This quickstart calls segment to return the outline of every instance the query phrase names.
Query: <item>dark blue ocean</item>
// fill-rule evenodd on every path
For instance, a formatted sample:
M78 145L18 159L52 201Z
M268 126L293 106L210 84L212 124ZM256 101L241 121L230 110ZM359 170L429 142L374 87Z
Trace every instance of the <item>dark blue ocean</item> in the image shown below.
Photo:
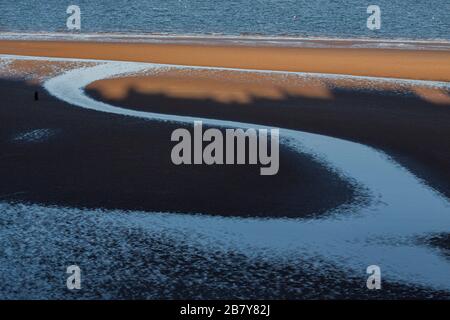
M41 32L66 31L67 7L72 4L80 6L82 14L82 33L105 32L175 34L201 34L250 35L349 38L441 39L450 40L450 0L374 0L370 1L360 0L75 0L71 1L53 0L0 0L0 31ZM371 3L381 7L381 30L369 30L366 25L367 16L366 9Z

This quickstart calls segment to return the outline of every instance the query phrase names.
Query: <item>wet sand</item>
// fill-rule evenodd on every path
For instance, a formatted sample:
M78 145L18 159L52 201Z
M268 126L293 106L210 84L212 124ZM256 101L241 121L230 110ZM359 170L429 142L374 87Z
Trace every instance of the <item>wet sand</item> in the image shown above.
M54 70L46 65L37 79L26 80L26 74L38 73L39 63L19 64L16 80L1 80L0 135L1 146L0 167L2 179L0 197L3 202L34 203L83 208L96 208L193 213L202 212L219 215L258 216L319 217L328 209L355 200L359 195L354 187L307 157L282 148L279 175L261 178L258 167L176 167L170 163L170 132L181 125L164 124L77 108L55 99L43 90L39 83ZM444 137L450 136L448 92L416 86L374 85L356 81L293 81L252 75L218 74L207 72L167 72L160 75L103 80L91 85L87 91L92 97L130 108L165 113L195 115L214 118L253 122L320 133L361 142L382 149L414 173L449 197L449 144ZM95 256L87 243L98 243L98 254L114 257L116 270L128 270L144 281L130 287L130 277L113 284L101 280L92 287L106 289L110 296L147 298L150 291L157 297L182 298L236 298L236 291L229 289L242 280L242 296L260 298L448 298L448 293L424 289L385 281L383 292L369 293L364 287L365 282L329 267L328 274L309 277L316 267L299 261L257 263L234 253L203 252L186 244L186 251L193 250L195 259L183 255L184 245L177 243L160 252L150 249L166 241L161 238L150 238L138 228L99 225L81 216L70 223L83 235L74 232L74 244L85 240L84 247L70 256L94 265L105 260ZM231 58L240 48L230 48L214 55L218 47L207 48L209 60L203 60L201 50L196 46L192 56L166 45L146 53L150 47L139 45L136 50L114 44L59 44L61 49L46 42L19 45L9 42L0 49L17 53L56 56L138 59L142 58L203 63L224 62L245 67L250 65L265 66L268 60L256 58L247 50L240 62ZM355 62L355 69L347 63L346 73L354 74L411 77L422 79L447 80L446 66L439 63L448 61L448 52L410 53L394 51L391 67L374 69L363 59L368 57L364 49L350 59L343 50L339 66L324 63L325 70L343 70L347 58ZM65 235L65 224L54 216L27 216L18 211L14 221L25 216L26 226L36 224ZM163 287L140 267L142 263L146 266L158 265L171 282L170 288ZM211 285L203 282L188 286L182 281L193 274L206 275ZM139 248L133 258L124 259L124 251L115 245L125 239L128 255L138 243ZM60 269L61 261L48 257L48 274ZM273 68L286 68L285 62L272 51ZM389 56L390 50L368 51L371 57L382 55L381 62ZM312 66L304 60L293 67L303 71ZM86 297L103 298L99 292L86 291ZM435 246L446 249L448 238ZM39 91L39 101L33 101L34 91ZM322 50L321 56L326 62L328 53ZM190 266L181 271L172 271L181 266ZM3 217L1 223L15 225ZM425 62L434 60L435 68Z
M311 72L401 78L446 81L450 81L450 51L377 49L319 48L278 47L260 46L203 45L134 43L51 41L5 41L0 41L0 54L7 54L57 57L147 62L197 66L212 66L232 68Z
M259 165L225 166L175 166L170 159L171 148L176 144L170 141L171 134L179 125L154 122L100 113L73 107L51 96L38 86L20 81L9 81L1 80L0 94L3 98L0 113L2 124L0 131L0 173L2 180L0 187L0 199L5 201L24 202L84 208L98 208L189 213L206 212L213 215L300 217L310 217L319 216L329 209L354 200L357 191L351 185L306 156L299 155L281 147L279 173L274 176L260 176ZM39 101L34 101L34 91L39 91ZM325 200L323 194L329 195Z
M16 238L9 236L4 238L6 248L16 248L18 242L22 243L14 258L9 259L12 266L23 266L28 270L21 279L20 286L2 286L2 296L7 298L100 299L221 299L225 298L310 299L407 299L448 299L448 293L384 280L382 291L369 291L364 287L365 275L349 273L318 261L297 260L277 262L270 260L255 260L233 251L213 252L203 250L185 242L176 242L156 233L150 234L128 222L126 211L115 224L115 214L106 224L101 217L110 216L108 211L90 212L88 208L153 208L162 207L174 210L208 210L212 213L225 214L219 210L241 210L252 207L261 208L271 216L270 205L280 205L279 199L292 188L291 208L299 204L297 209L308 215L304 201L331 207L345 200L346 185L330 179L330 173L321 172L314 167L314 163L293 154L282 155L284 171L280 171L282 183L274 186L274 180L265 182L256 174L249 173L249 169L223 172L188 168L187 173L168 166L163 155L169 146L165 142L173 128L148 121L95 112L70 106L53 98L36 86L17 81L1 82L0 91L4 98L0 115L6 125L0 129L2 146L1 166L3 202L30 202L83 208L78 213L66 215L62 208L46 209L11 206L11 212L0 216L0 222L6 230L17 229ZM85 273L84 290L79 294L68 293L61 281L61 270L74 261L81 264ZM47 129L50 134L31 139L16 139L37 129ZM319 194L320 198L303 197L302 185ZM164 275L163 285L154 275L154 269ZM39 90L41 100L33 102L33 90ZM218 191L212 176L227 188ZM279 193L263 194L270 184L271 190L280 188ZM248 199L248 191L265 197ZM167 192L177 192L177 199L168 197ZM52 254L47 254L46 245L52 248ZM35 291L36 283L46 284ZM195 199L197 191L203 199Z
M88 91L93 97L126 107L165 113L181 114L253 122L319 133L360 142L382 149L439 191L450 197L449 144L443 137L449 136L449 117L450 95L448 90L413 85L406 87L392 83L380 82L376 84L360 80L303 78L298 80L295 76L280 74L265 75L230 71L196 70L167 70L155 76L141 76L99 81L88 87ZM260 69L341 73L358 75L440 80L450 80L450 51L357 49L320 49L235 46L158 44L27 41L0 41L0 53L78 58L108 59ZM62 69L67 68L63 62L51 63L16 61L11 64L11 70L17 71L19 75L33 74L34 84L56 67ZM350 193L334 203L349 199ZM311 207L311 212L321 211ZM173 198L166 203L174 203Z
M337 137L362 143L383 150L431 186L450 197L450 142L442 137L450 136L450 98L449 91L418 86L402 86L395 84L373 84L360 81L301 79L294 77L271 75L263 75L225 71L179 70L167 70L154 75L125 77L98 81L89 85L86 92L96 99L105 101L111 104L146 111L239 121L295 129Z

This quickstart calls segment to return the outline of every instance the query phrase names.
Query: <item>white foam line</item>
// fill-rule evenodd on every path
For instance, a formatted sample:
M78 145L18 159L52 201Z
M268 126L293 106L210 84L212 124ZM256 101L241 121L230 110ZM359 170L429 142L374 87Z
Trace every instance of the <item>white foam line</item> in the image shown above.
M396 38L391 39L387 38L349 38L327 37L308 37L259 35L238 35L216 34L186 34L156 33L152 34L144 33L115 33L111 32L93 33L86 33L78 34L63 32L0 32L0 39L50 39L54 38L65 39L106 39L124 39L128 40L133 39L151 40L180 39L207 40L226 40L251 41L264 41L287 42L323 42L334 41L354 43L352 42L382 43L405 44L435 44L450 45L449 39L418 39Z
M248 255L264 255L269 259L283 255L292 259L298 258L300 264L302 259L320 257L339 265L363 274L367 265L376 264L381 266L384 278L409 283L423 285L450 291L450 263L430 248L416 245L413 240L418 236L450 230L450 202L422 183L412 174L391 160L384 154L364 145L335 138L292 130L280 129L282 140L300 152L310 153L316 160L365 186L380 201L373 201L365 207L354 206L349 209L341 208L334 209L330 218L313 220L293 219L248 219L156 213L144 216L137 213L128 213L130 218L152 232L163 230L175 236L180 232L198 246L208 247L227 247ZM76 106L98 111L159 121L172 121L191 125L193 120L202 120L207 125L225 127L262 127L247 123L151 113L115 107L88 97L82 88L95 81L124 74L151 71L157 73L161 66L147 63L107 62L91 67L72 70L46 81L44 86L53 96Z

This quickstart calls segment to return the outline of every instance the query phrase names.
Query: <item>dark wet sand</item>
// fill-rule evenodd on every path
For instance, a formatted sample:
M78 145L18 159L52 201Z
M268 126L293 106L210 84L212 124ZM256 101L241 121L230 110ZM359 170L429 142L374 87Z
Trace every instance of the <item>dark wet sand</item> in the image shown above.
M329 88L332 98L315 98L286 93L283 98L265 98L253 96L251 102L242 103L236 102L221 102L213 98L200 99L175 97L160 93L144 93L130 86L123 96L109 97L107 89L109 85L116 89L127 82L125 77L92 83L87 91L93 98L124 107L161 113L187 115L219 119L225 119L295 129L337 137L366 144L384 151L428 184L450 198L450 138L450 103L434 103L423 98L411 90L365 89L339 87Z
M71 206L159 210L187 211L208 210L215 214L234 212L244 215L243 209L259 208L259 215L273 215L284 203L286 212L296 214L301 211L306 216L352 199L354 189L307 158L283 150L280 174L274 177L259 177L257 168L235 168L175 167L169 165L170 133L176 126L96 112L73 107L55 99L38 87L17 81L1 81L0 86L2 125L0 129L0 140L2 151L0 156L1 194L4 201L24 201ZM104 269L87 269L86 273L112 275L124 269L131 276L119 278L86 277L84 284L87 288L78 296L68 294L59 283L58 277L49 279L57 285L50 296L66 299L94 298L137 299L153 298L186 299L260 298L273 299L407 299L449 299L448 293L383 281L383 290L374 292L365 289L365 274L348 274L329 265L319 267L306 261L285 261L281 263L253 260L233 252L205 252L186 243L167 243L157 236L150 238L139 229L119 228L75 218L70 223L70 234L80 235L76 243L64 243L64 255L53 257L40 253L36 256L45 261L41 266L45 273L51 275L73 261L89 266L103 259L113 262ZM55 134L47 140L32 142L12 142L17 134L43 128L54 130ZM65 226L68 221L59 221L58 217L41 215L38 219L30 218L29 224ZM309 115L310 125L324 121L324 115L334 114L319 104ZM164 285L154 279L152 266L157 266L167 280ZM93 256L89 249L93 245L100 248L100 256ZM223 117L227 118L231 115L227 106L223 106ZM40 92L39 102L33 101L34 89ZM249 119L255 114L243 112L239 118ZM206 106L197 102L200 108L195 112L204 113ZM34 255L21 263L36 263ZM177 110L178 104L171 100L172 112ZM135 249L117 246L121 241ZM66 245L76 248L67 255ZM14 221L23 220L27 217L9 217ZM281 122L289 126L287 119L272 119ZM58 227L57 232L66 232Z
M48 95L43 89L17 81L0 81L1 108L0 147L2 151L0 158L0 200L15 201L77 207L211 214L246 216L308 217L320 215L330 208L353 201L357 191L352 186L307 157L296 154L284 148L280 151L280 172L274 176L259 176L259 166L177 166L172 164L170 154L174 143L170 141L171 132L179 126L96 112L70 106ZM47 139L32 142L14 141L15 136L38 129L49 129L53 134ZM40 91L40 101L34 101L34 90Z

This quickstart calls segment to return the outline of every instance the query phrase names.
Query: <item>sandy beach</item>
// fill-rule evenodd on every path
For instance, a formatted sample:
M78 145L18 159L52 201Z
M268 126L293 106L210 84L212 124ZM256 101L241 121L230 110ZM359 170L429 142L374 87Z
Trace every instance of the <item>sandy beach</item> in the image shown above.
M162 113L169 113L246 121L310 131L362 142L384 150L438 190L449 196L450 192L448 169L450 145L442 137L449 136L449 115L450 95L448 90L424 86L419 83L407 85L385 82L372 83L364 80L334 78L320 79L316 78L302 79L284 74L261 74L253 72L244 73L231 70L205 70L168 70L153 76L135 76L101 81L91 84L87 89L92 96L118 105ZM450 81L450 51L375 49L320 49L287 47L195 45L128 43L28 41L0 41L0 54L6 54L87 59L130 61L181 65L281 71L295 71L420 80ZM51 70L39 63L39 68L24 60L11 68L24 73L30 72L43 76Z
M450 50L420 50L282 47L205 44L169 44L50 41L4 41L0 43L0 55L10 55L64 58L60 61L36 61L11 57L0 69L1 120L0 200L12 204L33 204L83 210L108 210L177 213L187 217L200 213L220 218L265 218L326 219L333 208L359 203L362 207L371 202L371 192L323 165L308 153L299 153L285 145L281 146L279 175L269 177L259 176L257 168L250 166L175 166L170 162L171 132L180 126L190 128L187 124L155 121L84 109L58 99L42 87L45 82L68 71L95 66L95 61L66 61L65 58L123 61L163 64L136 74L125 74L89 83L83 92L90 98L127 110L259 124L333 137L360 144L382 151L432 190L436 190L445 199L450 199L450 142L445 137L450 136L450 89L441 83L450 82ZM242 267L253 275L245 277L246 297L255 297L248 289L252 280L267 298L314 298L326 293L327 288L322 286L327 275L308 280L313 283L303 293L292 287L290 275L303 283L310 275L305 269L316 269L307 263L298 271L291 262L278 266L269 259L254 266L252 258L236 254L227 247L226 252L195 252L196 257L209 256L213 267L204 272L212 279L220 281L222 258L232 266L224 271L231 279L241 277L235 271ZM384 293L379 295L365 292L358 286L359 276L348 280L340 273L336 278L334 297L379 298L448 298L448 292L395 281L387 281ZM187 287L174 278L181 277L166 270L188 263L175 242L166 247L178 253L172 257L165 257L164 269L172 285L171 290L158 287L159 297L237 297L222 286L208 288L208 294L203 295L203 283ZM148 238L144 227L135 226L123 228L113 224L128 241L140 243L136 264L157 265L159 257L146 258L148 247L166 241L164 237ZM135 290L116 292L117 297L145 297L146 288L156 285L153 278ZM448 248L448 235L424 235L434 237L431 246L444 253ZM95 263L93 257L82 251L77 257ZM200 258L191 266L196 273L204 261ZM111 249L110 254L120 260L120 249ZM294 74L289 72L314 73L323 75ZM111 244L101 242L99 250ZM34 100L35 91L39 93L39 101ZM94 237L105 237L99 230ZM282 277L271 277L279 271ZM85 227L74 222L77 228ZM271 294L269 288L277 289Z
M231 68L326 73L429 80L450 81L449 51L376 49L348 49L344 48L330 49L262 46L240 46L206 45L164 44L88 42L54 41L0 41L0 53L7 54L56 57L144 62L196 66L219 67Z

